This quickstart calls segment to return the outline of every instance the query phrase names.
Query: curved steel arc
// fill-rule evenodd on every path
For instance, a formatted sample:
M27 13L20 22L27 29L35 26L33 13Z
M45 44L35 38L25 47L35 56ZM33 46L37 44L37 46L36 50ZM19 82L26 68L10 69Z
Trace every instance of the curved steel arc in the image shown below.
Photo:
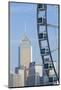
M48 37L47 24L47 23L46 24L46 28L47 40L47 44L49 49L49 53L53 67L57 80L59 81L59 78L56 71L53 61L50 49L49 41ZM42 57L43 63L44 65L44 58L41 53L41 47L39 37L38 39L39 41L40 53ZM45 14L46 22L47 22L47 5L46 7L45 11L46 9ZM37 32L39 36L39 24L37 23ZM38 22L38 6L37 8L37 20Z

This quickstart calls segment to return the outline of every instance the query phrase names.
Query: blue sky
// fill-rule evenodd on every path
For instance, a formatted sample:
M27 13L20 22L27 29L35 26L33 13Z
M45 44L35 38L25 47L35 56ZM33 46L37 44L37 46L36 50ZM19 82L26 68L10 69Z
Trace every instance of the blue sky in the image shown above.
M26 34L31 41L32 45L32 49L33 53L32 57L33 61L34 61L39 64L42 64L42 61L39 49L38 39L37 32L37 21L36 23L37 18L36 13L37 15L37 4L33 4L17 3L10 3L10 70L13 71L14 71L15 67L19 66L18 65L18 59L19 61L18 54L18 47L20 43L20 41L23 36L25 32L25 23L26 25ZM56 49L58 46L57 41L58 43L58 33L57 35L58 30L59 29L55 28L48 27L48 33L49 41L51 49L51 50ZM57 16L58 18L57 10L56 8L49 5L48 4L47 13L47 20L49 24L59 25L58 24L58 20ZM54 60L57 60L58 57L57 54L58 51L54 52L52 55Z

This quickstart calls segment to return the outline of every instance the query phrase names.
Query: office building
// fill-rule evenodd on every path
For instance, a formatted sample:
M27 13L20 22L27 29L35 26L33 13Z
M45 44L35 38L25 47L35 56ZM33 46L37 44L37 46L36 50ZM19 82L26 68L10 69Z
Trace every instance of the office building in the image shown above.
M15 87L14 82L14 74L12 73L10 73L9 82L9 87Z
M26 68L29 68L29 64L32 60L32 49L31 42L25 34L20 43L20 65L22 66L26 66Z
M41 85L43 81L41 78L42 78L43 74L42 69L43 71L43 66L38 64L35 64L35 62L31 62L33 63L30 63L29 68L29 72L27 80L27 85L30 86Z

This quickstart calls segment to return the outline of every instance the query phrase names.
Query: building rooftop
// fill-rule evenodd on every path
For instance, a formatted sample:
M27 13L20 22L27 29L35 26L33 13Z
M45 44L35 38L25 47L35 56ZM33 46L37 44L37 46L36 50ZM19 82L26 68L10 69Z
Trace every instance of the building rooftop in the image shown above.
M20 41L20 44L24 42L29 42L31 45L31 42L27 35L24 34Z

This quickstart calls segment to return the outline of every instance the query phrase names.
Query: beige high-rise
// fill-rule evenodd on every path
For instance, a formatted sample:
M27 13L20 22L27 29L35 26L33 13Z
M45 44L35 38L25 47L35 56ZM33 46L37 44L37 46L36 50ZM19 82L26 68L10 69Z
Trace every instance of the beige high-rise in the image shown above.
M29 66L30 61L31 63L32 57L32 51L31 42L25 34L20 43L20 65L22 66L26 66L27 69Z

